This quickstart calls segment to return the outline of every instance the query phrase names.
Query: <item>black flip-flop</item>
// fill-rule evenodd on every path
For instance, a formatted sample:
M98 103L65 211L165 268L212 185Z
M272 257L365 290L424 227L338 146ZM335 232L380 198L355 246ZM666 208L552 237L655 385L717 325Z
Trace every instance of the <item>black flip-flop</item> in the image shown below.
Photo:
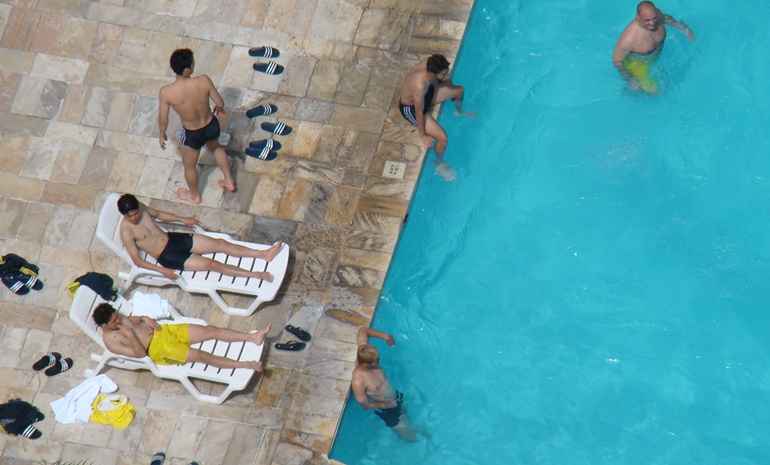
M249 48L248 54L253 57L262 58L276 58L280 56L280 51L276 48L268 46L261 46L263 47Z
M257 63L253 64L253 69L260 72L264 73L268 75L280 75L284 70L284 66L280 65L274 61L265 62Z
M306 345L304 342L296 341L292 340L284 343L277 343L273 346L278 350L291 351L300 351L304 349Z
M74 364L73 360L70 358L59 358L56 363L52 366L45 370L45 374L50 377L64 372L70 369Z
M286 331L292 334L302 341L307 342L311 340L311 335L305 330L299 327L291 326L293 325L287 325L285 328Z
M265 122L261 123L260 128L265 131L277 135L282 136L290 134L292 132L292 128L284 123L279 121L275 123Z
M166 456L163 452L157 452L152 456L151 460L150 465L161 465L164 463Z
M30 424L20 433L19 432L19 436L31 439L36 439L41 438L42 434L34 425Z
M276 105L268 103L269 104L264 104L256 106L246 111L246 116L249 118L253 118L261 116L266 116L274 113L278 111L278 107Z
M61 358L61 354L57 352L49 352L36 362L32 366L33 370L38 371L45 369L52 366Z

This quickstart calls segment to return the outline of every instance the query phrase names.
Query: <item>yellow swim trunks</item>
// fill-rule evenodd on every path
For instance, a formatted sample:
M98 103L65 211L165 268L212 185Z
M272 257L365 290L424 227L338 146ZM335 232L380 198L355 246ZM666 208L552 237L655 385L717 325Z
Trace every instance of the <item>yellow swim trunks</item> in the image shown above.
M185 324L168 324L160 325L155 331L148 347L148 355L155 363L161 365L182 364L186 363L189 350L190 341L189 332L189 325Z
M638 82L641 89L648 93L656 93L658 89L657 83L650 73L651 63L649 60L631 58L627 57L623 62L623 66L634 79Z

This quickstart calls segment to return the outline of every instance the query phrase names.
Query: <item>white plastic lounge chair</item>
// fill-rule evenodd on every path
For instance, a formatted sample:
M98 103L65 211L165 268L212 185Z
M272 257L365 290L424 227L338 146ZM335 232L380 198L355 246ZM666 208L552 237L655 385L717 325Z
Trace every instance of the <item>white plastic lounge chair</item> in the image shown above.
M96 234L101 241L131 267L129 273L119 273L119 277L125 281L125 289L129 288L135 281L142 284L154 286L176 285L190 293L208 294L227 315L248 316L255 312L260 304L273 300L286 274L289 257L289 247L285 244L276 257L268 263L263 260L246 257L232 257L224 253L206 254L205 257L252 271L267 271L273 274L273 281L269 282L254 278L233 277L214 272L201 272L187 271L181 272L176 280L169 279L158 272L136 266L131 259L124 247L120 235L120 222L124 219L116 207L119 194L111 193L106 198L100 213ZM245 295L254 296L252 303L246 308L234 307L227 304L221 296L219 292L228 292ZM228 234L208 232L197 226L193 226L195 233L226 240L230 242L254 249L266 249L271 246L233 240ZM143 259L151 263L158 263L155 258L143 252L140 252Z
M254 370L242 368L234 369L224 369L194 362L183 365L156 365L149 356L141 358L128 357L110 352L103 343L101 333L91 316L96 306L105 301L87 286L80 286L76 292L70 311L70 319L86 334L105 351L101 354L92 354L91 358L99 363L95 369L86 371L86 376L96 376L108 365L113 367L131 370L149 369L156 377L178 381L199 401L221 404L231 393L242 390L246 387L254 374ZM237 360L256 361L260 359L264 345L257 345L252 342L226 342L215 340L208 340L201 343L191 344L192 348ZM226 385L220 396L202 394L190 380L199 379ZM169 324L195 324L206 325L205 321L180 315L173 307L168 307L173 319L163 322ZM131 301L119 297L116 302L109 302L122 314L130 316L132 308Z

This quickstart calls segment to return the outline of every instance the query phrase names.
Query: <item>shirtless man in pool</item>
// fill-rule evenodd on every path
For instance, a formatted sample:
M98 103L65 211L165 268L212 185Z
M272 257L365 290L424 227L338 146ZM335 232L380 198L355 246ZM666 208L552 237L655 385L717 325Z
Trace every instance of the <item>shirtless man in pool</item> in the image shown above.
M235 191L236 186L232 176L226 151L218 142L220 131L220 118L225 118L224 101L207 75L192 76L194 65L193 51L186 49L178 49L173 52L170 59L170 65L177 77L174 82L161 88L159 95L159 140L161 148L165 150L166 145L169 108L173 108L180 116L183 127L178 136L179 150L182 157L187 188L177 188L177 196L181 199L197 204L201 203L201 196L198 190L198 181L197 164L201 148L205 145L214 155L216 162L223 174L223 179L219 181L220 187L229 192ZM215 103L213 114L210 108L210 99Z
M177 278L176 271L213 271L230 276L262 279L269 282L274 279L270 272L254 272L206 258L202 254L222 252L234 257L254 257L269 262L281 251L283 243L277 242L270 248L263 250L257 250L245 247L220 239L215 239L201 234L165 233L155 222L155 218L167 222L180 222L188 226L200 224L194 217L183 217L172 213L160 211L139 203L134 195L125 194L118 199L117 206L125 221L120 222L120 234L123 245L136 266L157 271L172 280ZM159 263L153 264L142 259L139 252L141 250L156 258Z
M411 427L403 407L403 394L393 389L379 364L379 355L377 349L368 343L368 337L374 337L384 340L389 346L393 346L395 342L392 335L361 326L358 332L357 337L358 348L356 366L353 371L351 387L357 401L365 409L376 409L375 413L404 440L411 442L416 441L416 433Z
M685 34L690 41L694 40L694 34L688 26L672 17L663 13L650 1L642 1L637 6L637 14L633 21L625 28L618 41L612 55L613 64L635 90L639 89L651 94L657 93L658 89L657 83L650 75L650 67L657 57L666 39L666 25L670 25Z

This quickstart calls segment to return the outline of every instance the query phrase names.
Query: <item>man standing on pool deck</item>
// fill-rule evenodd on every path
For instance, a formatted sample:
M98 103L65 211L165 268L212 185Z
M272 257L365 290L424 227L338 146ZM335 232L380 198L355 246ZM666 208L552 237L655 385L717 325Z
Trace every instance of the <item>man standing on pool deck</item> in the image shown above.
M449 61L442 55L435 54L429 57L426 63L418 65L407 73L400 92L399 108L402 115L409 123L416 127L426 150L435 139L436 145L437 163L441 165L448 140L446 133L430 113L433 106L449 99L454 101L456 109L455 114L472 116L472 113L462 113L462 103L464 88L460 85L455 85L448 79L449 69Z
M663 14L651 1L641 1L637 6L637 14L633 21L626 27L619 39L613 52L612 60L614 65L624 78L628 80L632 88L640 89L649 94L655 94L658 90L657 84L650 74L650 67L657 58L666 38L666 25L670 25L685 34L690 41L694 40L694 35L691 29L685 24L668 15Z
M230 166L226 151L218 142L220 131L219 117L226 117L223 99L207 75L192 77L194 66L193 52L189 49L176 49L170 57L170 65L176 76L176 81L161 88L159 95L159 140L162 150L166 147L169 107L173 108L180 116L183 127L178 136L179 149L183 160L185 176L188 188L177 188L177 196L181 199L197 204L201 203L201 196L198 190L198 181L197 164L201 148L205 145L214 155L217 164L223 173L224 179L219 181L219 185L227 191L234 192L236 187L230 170ZM209 100L213 100L215 105L213 113L210 108Z
M352 375L351 387L357 401L365 409L376 409L375 413L404 440L411 442L416 441L416 435L410 425L403 407L403 394L394 390L391 386L379 364L379 355L377 349L368 343L368 337L374 337L384 340L390 347L395 344L394 338L389 334L361 326L357 335L357 362Z

